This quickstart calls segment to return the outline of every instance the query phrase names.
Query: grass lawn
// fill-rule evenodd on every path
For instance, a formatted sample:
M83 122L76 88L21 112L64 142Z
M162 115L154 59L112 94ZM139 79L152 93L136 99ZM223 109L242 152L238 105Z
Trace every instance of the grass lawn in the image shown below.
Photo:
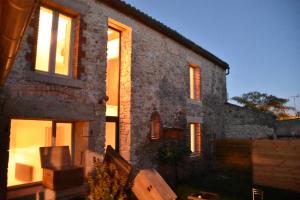
M252 186L251 177L245 173L240 172L236 173L231 172L229 173L219 173L215 172L199 177L195 177L190 180L186 180L179 183L175 191L178 196L178 200L186 200L188 195L202 191L217 193L220 197L220 200L252 200ZM282 190L272 188L260 187L264 192L264 200L300 200L300 194Z

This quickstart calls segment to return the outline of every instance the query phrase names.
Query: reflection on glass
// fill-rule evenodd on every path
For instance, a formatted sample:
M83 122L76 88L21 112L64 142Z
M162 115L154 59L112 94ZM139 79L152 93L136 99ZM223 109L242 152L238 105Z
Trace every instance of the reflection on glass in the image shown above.
M71 152L72 146L72 124L70 123L57 123L56 126L56 146L69 146L69 150L71 154L72 150Z
M194 69L193 67L190 67L190 74L189 72L190 76L190 97L191 99L195 99L195 83L194 76L195 78Z
M69 74L69 63L70 45L71 25L72 19L69 17L60 14L59 17L58 23L57 40L56 53L55 72L56 74L67 75Z
M38 39L36 57L36 64L35 69L38 70L48 72L49 70L49 62L50 50L51 38L52 22L53 12L50 10L43 7L41 7L40 10L39 22L38 35Z
M190 148L191 152L193 152L194 154L195 150L195 124L190 124Z
M105 143L105 147L108 147L106 146L111 145L115 150L116 146L116 122L106 122L106 130Z

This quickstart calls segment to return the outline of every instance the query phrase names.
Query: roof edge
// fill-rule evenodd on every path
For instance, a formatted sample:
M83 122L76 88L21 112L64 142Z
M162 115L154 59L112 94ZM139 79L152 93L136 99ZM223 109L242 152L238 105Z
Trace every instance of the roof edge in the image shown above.
M206 50L189 39L185 37L173 29L167 26L155 19L136 8L129 4L123 1L119 0L98 0L98 1L107 5L135 19L165 35L171 38L177 42L190 49L196 53L202 56L211 61L219 66L224 69L229 69L229 65L224 61L219 58L210 52Z

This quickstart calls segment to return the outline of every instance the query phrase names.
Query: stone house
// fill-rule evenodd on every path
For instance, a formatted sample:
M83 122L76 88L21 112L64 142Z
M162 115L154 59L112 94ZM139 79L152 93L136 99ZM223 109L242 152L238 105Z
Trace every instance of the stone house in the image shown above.
M212 159L215 135L222 135L224 128L222 116L224 103L226 102L226 74L229 70L228 64L183 36L133 7L119 0L42 0L40 7L36 10L24 35L22 43L9 76L0 91L1 176L0 183L1 193L14 187L21 188L41 181L38 146L69 145L74 164L84 166L84 152L88 150L104 153L106 145L112 145L127 160L133 164L143 166L155 166L151 159L153 152L145 151L144 144L155 144L162 136L164 128L178 128L183 130L185 141L192 153L191 159L208 161ZM22 177L18 170L31 172Z

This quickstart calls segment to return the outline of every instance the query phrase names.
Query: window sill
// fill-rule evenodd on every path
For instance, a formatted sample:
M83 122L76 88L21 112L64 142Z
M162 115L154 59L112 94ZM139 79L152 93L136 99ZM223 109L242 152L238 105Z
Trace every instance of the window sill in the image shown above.
M200 100L199 100L188 98L187 101L188 103L193 104L202 104L201 98Z
M67 86L69 87L81 89L84 87L83 81L79 80L71 79L66 77L66 78L48 74L44 74L37 72L35 72L31 71L26 74L26 80L40 82L57 85Z

